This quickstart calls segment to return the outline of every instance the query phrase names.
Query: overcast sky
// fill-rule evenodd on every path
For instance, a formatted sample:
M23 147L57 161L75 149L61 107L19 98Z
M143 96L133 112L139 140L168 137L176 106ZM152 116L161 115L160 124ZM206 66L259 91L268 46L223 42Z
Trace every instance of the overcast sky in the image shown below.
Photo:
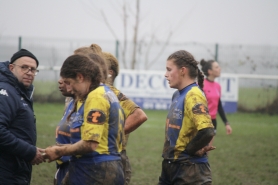
M170 32L173 32L172 41L217 43L224 43L278 45L278 0L141 0L140 13L140 33L139 37L149 37L151 33L155 33L157 39L164 40ZM123 34L123 21L122 16L123 12L121 8L124 0L21 0L0 0L0 36L21 36L51 38L68 38L97 39L105 39L109 40L117 38L122 40ZM129 31L128 35L131 39L132 27L134 24L134 14L130 13L135 11L135 0L126 0L129 4L130 8L128 19ZM109 30L101 14L101 10L104 12L110 25L116 34L114 36Z

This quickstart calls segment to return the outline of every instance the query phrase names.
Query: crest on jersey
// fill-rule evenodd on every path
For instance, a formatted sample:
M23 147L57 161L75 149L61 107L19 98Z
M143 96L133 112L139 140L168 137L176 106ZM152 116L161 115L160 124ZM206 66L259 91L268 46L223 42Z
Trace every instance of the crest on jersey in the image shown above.
M92 110L88 113L87 117L87 121L88 123L97 124L104 124L104 123L106 119L106 115L102 112L104 111L98 110Z
M197 105L196 103L192 109L192 112L195 114L208 114L208 110L207 106L203 105L205 104L197 103Z

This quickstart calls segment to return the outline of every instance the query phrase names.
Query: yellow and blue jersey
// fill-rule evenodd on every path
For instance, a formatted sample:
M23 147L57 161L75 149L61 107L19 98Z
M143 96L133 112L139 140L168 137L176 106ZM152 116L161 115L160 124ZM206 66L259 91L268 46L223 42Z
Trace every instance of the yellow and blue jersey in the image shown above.
M165 140L163 152L163 158L171 161L177 161L181 160L188 159L195 163L202 162L207 162L207 157L202 157L190 156L186 152L186 147L189 142L194 138L199 130L206 128L213 127L207 106L207 101L205 95L196 83L194 83L181 90L174 93L172 98L172 102L166 121L165 136Z
M74 101L72 98L71 100L68 104L68 106L67 106L63 116L60 122L56 128L56 144L70 144L70 137L71 137L69 124L67 118L69 114L70 114L74 107ZM70 160L70 156L62 156L61 158L56 161L58 165L60 165L64 162L68 162Z
M89 141L94 141L98 143L96 150L91 153L85 154L81 156L73 156L72 159L73 160L77 159L89 162L98 162L114 160L120 160L120 153L122 149L122 143L124 131L124 114L120 106L118 99L115 94L111 91L109 87L105 85L100 85L99 87L89 93L87 97L85 102L77 101L77 112L72 115L73 117L71 120L70 128L71 136L71 143L75 143L80 140Z
M125 96L122 92L115 87L110 85L107 86L116 94L114 95L116 95L123 110L125 115L125 117L127 117L131 114L138 108L141 108L131 100Z
M113 86L109 85L108 85L109 87L115 94L118 98L120 104L124 112L126 118L131 114L138 108L141 108L131 100L124 95L123 93ZM123 150L125 150L127 145L129 134L125 134L125 136L123 142Z

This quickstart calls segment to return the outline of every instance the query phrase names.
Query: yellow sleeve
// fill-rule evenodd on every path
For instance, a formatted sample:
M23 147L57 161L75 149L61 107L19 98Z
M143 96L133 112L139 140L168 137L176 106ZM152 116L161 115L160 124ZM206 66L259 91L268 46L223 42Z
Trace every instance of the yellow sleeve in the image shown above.
M127 117L135 111L135 109L139 108L139 106L132 101L133 100L127 99L123 101L120 101L120 104L123 110L126 117Z
M134 109L140 108L137 104L128 98L121 92L116 88L113 86L109 86L110 89L114 92L118 99L121 107L122 107L123 110L126 118L136 110Z
M99 143L101 139L103 132L103 131L108 124L109 114L110 105L108 100L106 99L104 95L105 91L103 87L102 88L101 86L96 89L88 94L84 107L84 121L81 127L81 134L82 140L90 140L95 141Z
M204 128L212 128L214 127L212 123L211 118L208 111L207 102L206 98L203 92L197 87L193 87L187 94L185 100L185 111L189 118L193 123L194 124L196 129L199 130L203 129Z

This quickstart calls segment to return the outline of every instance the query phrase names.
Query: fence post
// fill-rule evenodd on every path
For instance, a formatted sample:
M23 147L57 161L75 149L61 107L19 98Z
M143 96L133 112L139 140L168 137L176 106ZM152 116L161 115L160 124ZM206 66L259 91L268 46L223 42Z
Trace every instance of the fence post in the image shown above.
M218 43L216 43L215 46L215 61L219 62L218 59L218 52L219 46L218 48Z
M22 46L22 38L23 37L19 36L18 45L18 50L20 50Z
M115 55L118 60L119 54L119 42L120 41L116 40L116 48Z

